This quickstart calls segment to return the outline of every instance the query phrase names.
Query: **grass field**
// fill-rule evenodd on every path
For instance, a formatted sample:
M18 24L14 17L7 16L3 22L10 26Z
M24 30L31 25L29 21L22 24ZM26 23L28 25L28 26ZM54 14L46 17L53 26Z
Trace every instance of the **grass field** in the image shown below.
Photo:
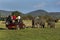
M60 40L60 22L59 22L57 23L56 24L56 28L29 28L18 30L0 30L0 40ZM31 23L30 21L25 21L24 24L25 22L28 27L30 25L31 26L30 22ZM5 28L5 25L1 23L0 26L0 28Z

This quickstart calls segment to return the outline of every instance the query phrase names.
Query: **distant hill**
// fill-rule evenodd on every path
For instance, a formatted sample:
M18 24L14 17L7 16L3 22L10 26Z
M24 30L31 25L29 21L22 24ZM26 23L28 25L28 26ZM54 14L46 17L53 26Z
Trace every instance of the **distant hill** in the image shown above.
M0 15L2 16L6 16L11 14L13 12L11 11L0 10Z
M44 10L35 10L37 11L33 11L29 13L26 14L28 15L37 16L44 15L48 14L48 12Z
M27 15L38 16L46 15L58 17L60 18L60 12L48 12L44 10L36 10L25 14L21 13L21 15L25 15L26 16ZM7 16L11 14L13 11L10 11L0 10L0 14L3 16Z
M0 10L0 15L2 16L6 16L10 15L13 11L10 11ZM23 15L25 14L20 14Z
M49 12L48 15L53 16L60 17L60 12Z
M59 17L60 19L60 12L48 12L44 10L37 10L35 11L34 11L27 13L28 15L37 16L41 16L46 15L50 16Z

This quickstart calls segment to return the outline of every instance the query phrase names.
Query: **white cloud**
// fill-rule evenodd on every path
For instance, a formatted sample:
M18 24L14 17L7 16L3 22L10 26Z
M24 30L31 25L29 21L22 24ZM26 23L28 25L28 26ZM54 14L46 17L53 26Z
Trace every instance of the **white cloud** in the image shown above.
M60 1L59 1L55 3L57 4L55 5L60 5Z
M46 6L46 3L40 3L33 6L35 8L42 8Z

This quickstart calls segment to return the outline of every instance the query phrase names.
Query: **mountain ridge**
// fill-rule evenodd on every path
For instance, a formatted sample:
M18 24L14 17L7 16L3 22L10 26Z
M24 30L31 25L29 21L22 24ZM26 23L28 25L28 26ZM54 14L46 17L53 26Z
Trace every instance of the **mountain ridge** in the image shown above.
M25 14L23 13L21 14L26 15L38 16L47 15L51 16L55 16L60 17L60 12L48 12L44 10L34 10L36 11L32 11L28 13ZM11 15L10 14L14 11L10 11L0 10L0 15L5 16Z

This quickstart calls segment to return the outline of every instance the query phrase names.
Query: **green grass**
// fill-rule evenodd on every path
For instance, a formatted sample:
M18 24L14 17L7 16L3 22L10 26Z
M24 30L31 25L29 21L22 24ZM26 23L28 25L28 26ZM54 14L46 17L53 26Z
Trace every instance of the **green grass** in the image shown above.
M48 28L43 28L45 29L41 28L25 28L27 29L17 30L0 30L0 40L60 40L60 28L53 29L52 27L52 29Z
M47 28L49 27L45 28L29 28L18 30L0 30L0 40L60 40L60 22L56 23L56 28ZM5 28L5 25L4 24L0 24L0 28Z

